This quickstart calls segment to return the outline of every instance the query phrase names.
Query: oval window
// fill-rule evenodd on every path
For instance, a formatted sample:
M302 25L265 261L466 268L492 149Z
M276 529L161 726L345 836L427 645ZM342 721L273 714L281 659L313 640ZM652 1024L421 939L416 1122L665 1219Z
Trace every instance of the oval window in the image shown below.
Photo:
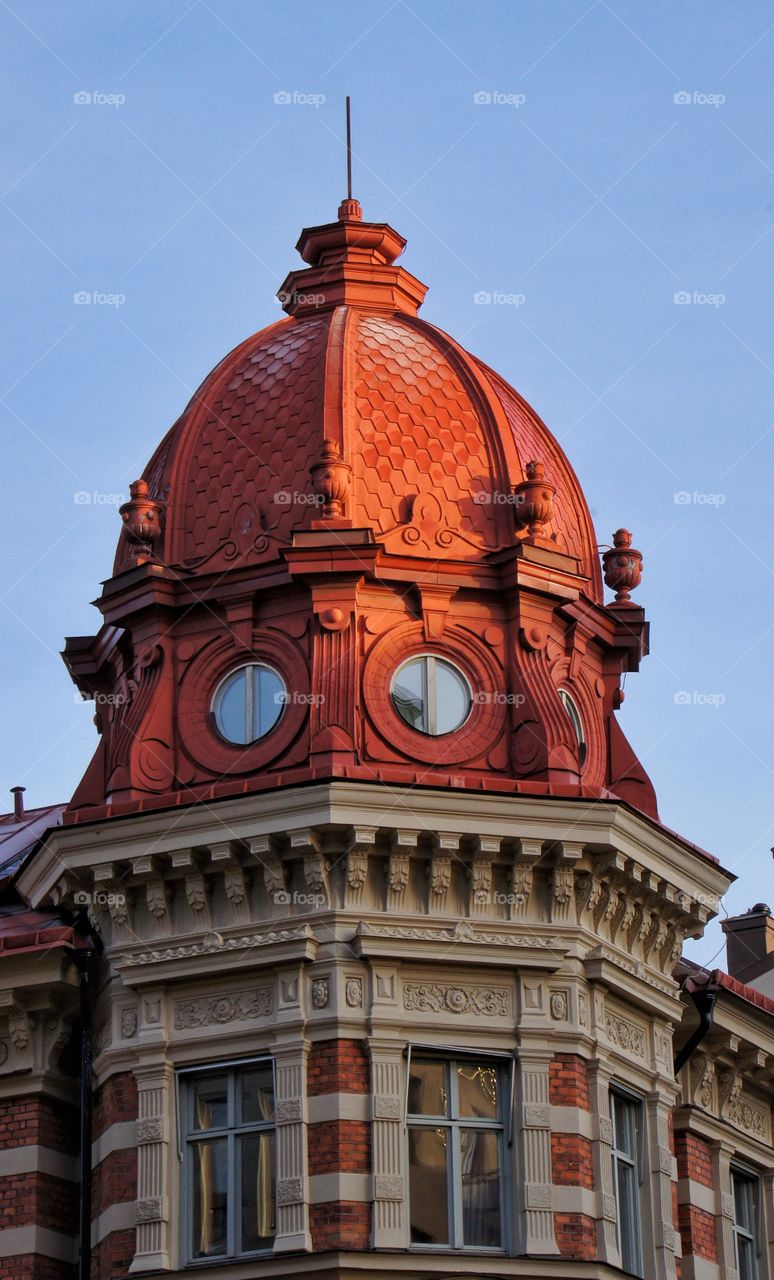
M431 655L420 655L405 662L397 671L392 681L391 694L394 707L403 720L417 731L434 737L450 733L460 728L468 718L472 705L472 694L468 682L460 670L447 660Z
M587 746L583 724L577 705L571 694L567 690L559 688L559 697L573 728L579 746L579 766L583 768L587 753Z
M217 728L222 737L232 744L247 745L264 737L274 728L282 714L288 697L284 681L275 670L262 664L249 664L232 671L218 686L213 699L212 708Z

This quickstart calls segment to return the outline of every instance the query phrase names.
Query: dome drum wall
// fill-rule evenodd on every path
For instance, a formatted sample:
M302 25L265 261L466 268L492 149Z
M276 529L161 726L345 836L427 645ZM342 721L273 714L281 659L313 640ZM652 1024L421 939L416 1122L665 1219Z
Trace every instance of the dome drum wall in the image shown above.
M93 641L70 641L64 655L82 692L99 699L100 748L71 804L71 816L275 787L314 778L341 777L548 794L621 797L656 816L652 787L614 720L621 678L647 651L647 624L637 604L604 606L595 534L581 488L560 446L530 407L498 375L416 314L425 288L394 263L405 243L389 226L358 221L347 205L343 220L303 232L298 248L309 267L290 274L280 295L288 316L248 339L214 369L156 452L127 509L113 574L99 602L106 626ZM421 656L451 662L471 700L464 722L444 733L423 731L398 712L392 690L400 664ZM213 698L224 677L246 663L265 663L282 682L288 698L270 732L248 744L227 742L214 721Z

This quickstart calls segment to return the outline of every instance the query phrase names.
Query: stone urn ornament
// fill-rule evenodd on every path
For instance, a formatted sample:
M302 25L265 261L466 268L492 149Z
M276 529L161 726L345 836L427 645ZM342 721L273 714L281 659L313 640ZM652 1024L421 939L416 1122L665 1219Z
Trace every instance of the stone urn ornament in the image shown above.
M518 533L526 530L526 536L531 539L544 536L544 527L553 520L555 487L546 480L544 463L536 461L529 461L526 467L527 479L513 487L515 525Z
M637 588L641 582L643 559L641 552L631 547L632 537L631 531L621 528L613 534L613 546L607 549L602 556L605 581L608 587L616 592L614 605L632 605L631 591Z
M149 486L145 480L140 479L130 484L130 500L122 505L119 509L127 539L130 544L133 557L139 564L153 556L155 548L161 536L161 504L149 497Z
M345 504L349 494L352 467L341 459L339 445L334 439L326 438L323 442L323 447L320 460L311 467L310 473L315 494L320 504L319 516L326 521L341 521L344 517Z

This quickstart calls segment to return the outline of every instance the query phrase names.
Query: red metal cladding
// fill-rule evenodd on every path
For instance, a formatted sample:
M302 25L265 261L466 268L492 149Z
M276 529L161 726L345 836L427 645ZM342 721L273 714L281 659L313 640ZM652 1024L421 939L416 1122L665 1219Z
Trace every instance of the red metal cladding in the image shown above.
M395 263L406 242L389 226L361 221L353 204L344 201L338 222L304 230L297 246L306 266L289 274L278 295L287 316L246 340L215 367L160 446L126 504L115 569L99 603L106 624L96 638L69 641L65 656L78 687L95 698L102 744L72 802L69 818L173 804L331 776L562 796L621 798L655 817L653 788L614 720L621 678L647 651L647 625L640 605L604 607L596 536L580 485L557 440L515 390L446 334L417 316L426 287ZM410 726L400 714L390 690L400 664L428 652L452 662L471 693L469 715L439 737ZM289 696L276 726L262 738L237 746L224 740L213 718L213 693L230 671L251 660L278 672Z

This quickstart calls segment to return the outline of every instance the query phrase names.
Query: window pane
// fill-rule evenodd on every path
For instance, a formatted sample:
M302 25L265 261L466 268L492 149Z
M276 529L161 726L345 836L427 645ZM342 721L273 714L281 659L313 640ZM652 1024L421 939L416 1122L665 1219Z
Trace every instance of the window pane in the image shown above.
M490 1130L476 1130L463 1128L460 1132L461 1146L463 1240L464 1246L495 1247L501 1247L500 1175L499 1134Z
M498 1116L498 1074L496 1068L479 1064L458 1064L457 1070L460 1116L496 1120Z
M223 686L217 700L216 717L221 732L229 741L243 745L248 741L246 718L246 672L243 667Z
M241 1251L246 1252L270 1247L275 1233L274 1205L275 1201L274 1178L274 1132L246 1135L239 1140L238 1165L241 1184Z
M634 1161L637 1157L637 1125L639 1108L637 1104L617 1094L612 1094L613 1107L614 1139L615 1149L626 1154Z
M439 1062L425 1062L414 1060L411 1065L409 1085L408 1114L415 1115L446 1116L448 1112L448 1102L446 1080L446 1064Z
M392 696L397 711L408 724L421 731L427 732L427 725L424 686L425 659L415 659L405 664L400 670L393 683Z
M640 1247L639 1200L635 1167L618 1160L616 1171L617 1184L616 1188L621 1264L624 1270L640 1275Z
M468 717L470 706L470 697L467 685L461 676L454 668L437 659L435 663L435 733L439 735L451 732L460 727Z
M256 666L253 670L254 681L253 738L263 737L273 728L282 713L287 697L283 683L277 674L270 669Z
M240 1072L239 1083L240 1113L238 1122L242 1125L272 1120L274 1115L273 1076L271 1066L268 1065L257 1069Z
M192 1245L192 1257L197 1258L224 1255L227 1250L227 1140L223 1138L215 1141L200 1142L192 1145L193 1168Z
M757 1263L753 1241L737 1234L736 1239L737 1267L739 1275L739 1280L757 1280Z
M449 1224L448 1150L447 1129L423 1127L409 1130L409 1181L411 1236L412 1243L436 1244L449 1244Z
M193 1131L227 1127L228 1122L228 1083L225 1074L198 1079L193 1088Z
M736 1224L752 1235L754 1228L754 1184L752 1179L735 1174L733 1180L735 1203L735 1214Z

